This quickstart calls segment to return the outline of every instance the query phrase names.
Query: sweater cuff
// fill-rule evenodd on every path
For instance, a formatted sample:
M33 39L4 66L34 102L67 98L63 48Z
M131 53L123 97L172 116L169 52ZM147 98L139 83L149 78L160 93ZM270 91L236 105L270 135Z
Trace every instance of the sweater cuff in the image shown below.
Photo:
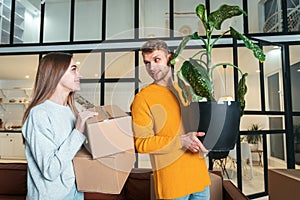
M78 141L79 141L83 144L86 139L86 136L82 133L76 129L74 129L75 134L77 135Z

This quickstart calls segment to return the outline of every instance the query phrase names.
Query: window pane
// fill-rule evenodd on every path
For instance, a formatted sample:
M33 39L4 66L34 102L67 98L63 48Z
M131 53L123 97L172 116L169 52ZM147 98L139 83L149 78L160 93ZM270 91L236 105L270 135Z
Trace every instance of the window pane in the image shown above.
M73 54L73 56L74 60L79 68L79 71L82 76L83 79L99 79L101 76L101 53L97 52L93 52L91 53L79 53Z
M0 69L0 80L29 80L33 83L34 78L35 80L36 71L38 66L39 56L37 55L19 55L15 56L0 56L0 64L1 62ZM20 85L14 85L10 87L23 87L22 84ZM32 85L29 86L32 87Z
M18 55L16 56L0 56L0 98L2 98L2 102L0 105L0 118L6 123L12 123L12 125L22 125L22 118L27 104L30 100L32 89L33 85L38 65L38 55ZM14 101L17 103L8 103Z
M247 94L245 95L246 107L245 105L245 110L261 110L261 104L260 85L259 62L253 55L252 51L245 47L241 47L239 48L238 49L238 57L239 67L242 71L244 73L248 72L248 75L246 79L247 89L248 87ZM239 73L239 78L241 77Z
M70 29L70 0L62 0L60 1L46 1L45 3L44 36L44 42L56 42L69 41Z
M153 1L145 0L141 0L140 3L140 11L139 16L140 22L139 27L140 25L140 38L166 37L170 36L169 35L169 1L167 0L151 0Z
M224 96L229 96L233 98L234 100L234 85L233 72L233 68L229 66L226 66L226 68L223 68L222 66L218 66L213 72L213 79L214 85L213 83L215 99L218 99ZM233 63L233 61L232 48L216 48L213 50L212 57L212 64L214 65L220 63Z
M248 13L247 11L248 17L248 23L249 33L259 33L263 32L263 27L262 27L264 23L263 9L263 5L261 0L249 0L247 1L248 7Z
M111 52L105 54L105 78L133 78L134 76L134 68L135 70L134 63L134 56L135 56L134 52Z
M262 8L259 11L259 15L262 20L263 18L262 24L262 28L263 32L282 32L282 14L281 5L280 1L268 0L264 1L263 2Z
M133 100L134 96L134 83L125 83L119 82L117 83L106 83L105 86L105 105L118 105L122 110L126 112L130 112L130 106Z
M287 15L288 31L291 32L295 32L300 31L300 22L299 24L300 16L300 1L298 0L287 0L287 6L288 10L287 11Z
M40 28L41 12L40 13L41 8L41 4L40 0L29 0L27 1L16 1L15 23L14 30L14 43L38 43L39 41Z
M143 61L142 53L140 51L139 54L139 87L141 88L148 85L149 84L153 82L153 80L149 75L146 69L145 65ZM177 64L176 65L177 67Z
M4 0L0 6L1 10L0 15L0 22L1 28L0 26L1 31L1 35L0 36L1 40L1 44L9 44L10 36L10 29L11 11L11 0Z
M217 100L222 97L226 96L230 96L234 99L234 89L233 68L229 66L224 67L220 66L213 71L213 83L214 95ZM213 50L212 57L212 65L214 65L222 63L232 63L233 61L232 48L216 48ZM175 72L177 72L181 67L184 61L196 54L197 52L201 50L202 49L185 49L180 55L178 58L174 67ZM201 55L202 54L198 54L195 58L196 59L200 59ZM205 55L204 58L201 59L206 59Z
M294 136L294 141L295 157L295 161L297 165L300 165L300 117L298 116L294 116L293 118L294 130L293 128Z
M283 87L282 72L281 50L282 49L276 46L268 46L263 49L266 55L266 59L264 63L265 92L266 104L266 110L269 111L283 111L283 94L284 96L283 91L282 85Z
M40 25L40 7L37 8L32 4L28 1L16 1L15 21L14 30L14 42L15 44L19 43L32 42L38 42L40 29L39 31Z
M290 46L290 67L291 85L292 103L292 108L294 112L300 112L300 100L299 102L300 96L300 58L299 53L300 49L300 45L296 46Z
M85 40L100 40L102 36L102 0L95 0L91 1L81 0L76 0L75 3L75 17L74 28L75 26L74 35L74 40L76 41Z
M175 37L188 35L197 32L201 35L204 35L205 33L203 28L202 23L198 17L197 16L195 10L197 6L197 5L201 4L205 5L205 0L200 0L202 1L196 0L184 0L186 1L179 0L175 0L174 3L174 28L175 30L174 35Z
M214 33L215 35L219 35L223 33L225 30L229 30L230 25L231 26L238 31L242 33L244 32L243 27L243 15L239 15L241 16L236 16L232 18L225 20L222 24L221 30L215 30ZM238 0L223 0L222 3L223 4L220 4L220 1L210 1L211 7L211 12L215 11L216 10L222 5L225 4L227 4L233 6L238 6L242 9L243 8L242 4L242 0L236 1Z
M106 26L107 28L106 32L107 36L106 38L110 40L113 39L130 39L134 38L134 16L133 18L134 12L134 0L111 0L107 1L107 6L106 10L107 18Z
M242 131L246 131L250 129L253 123L259 125L260 129L263 130L270 130L269 123L269 116L265 115L246 115L246 114L242 116L240 124L240 130Z
M76 104L77 109L81 110L86 108L90 108L92 105L96 106L100 106L100 94L101 96L100 88L100 84L98 83L81 83L81 88L79 92L76 92L75 96Z

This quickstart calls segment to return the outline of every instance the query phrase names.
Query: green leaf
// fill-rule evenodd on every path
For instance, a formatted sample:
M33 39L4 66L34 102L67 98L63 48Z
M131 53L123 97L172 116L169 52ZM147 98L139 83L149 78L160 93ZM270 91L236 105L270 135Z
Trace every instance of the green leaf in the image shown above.
M230 31L233 38L243 40L244 43L247 48L253 51L254 56L261 62L264 62L265 60L265 55L263 51L259 46L255 44L248 38L234 29L235 28L230 27Z
M185 83L182 79L182 75L180 70L177 74L178 84L179 88L180 87L182 91L182 96L186 104L187 101L188 103L188 95L190 91L187 91L187 88Z
M185 78L192 88L196 95L203 97L204 97L208 100L212 100L214 98L211 96L212 90L212 86L208 78L207 74L206 69L201 66L196 60L192 59L188 60L190 61L185 61L182 66L181 69L182 76Z
M202 22L204 27L206 28L204 29L209 29L207 21L207 12L205 6L203 4L199 4L196 8L196 13L199 18Z
M227 4L223 5L217 10L211 13L208 17L208 22L210 26L211 27L215 28L218 30L222 29L221 28L221 25L225 20L230 18L236 16L243 14L247 15L247 13L241 9L240 8L239 6L234 6L226 5Z
M194 38L196 33L192 34L194 35L188 35L184 37L176 50L170 63L173 65L177 62L175 60L178 56L183 50L189 41L190 40Z
M237 90L238 96L238 100L241 104L241 116L243 115L245 107L245 96L247 92L246 78L248 75L248 73L244 73L238 83L238 92Z

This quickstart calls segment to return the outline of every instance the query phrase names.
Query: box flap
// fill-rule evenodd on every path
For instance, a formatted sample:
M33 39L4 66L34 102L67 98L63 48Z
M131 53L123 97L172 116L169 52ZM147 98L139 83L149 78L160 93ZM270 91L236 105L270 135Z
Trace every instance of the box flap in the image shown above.
M88 124L93 123L100 122L106 120L122 117L128 116L129 115L122 110L116 105L103 105L105 106L100 106L88 109L88 110L96 112L98 112L98 115L94 117L88 119L87 122Z

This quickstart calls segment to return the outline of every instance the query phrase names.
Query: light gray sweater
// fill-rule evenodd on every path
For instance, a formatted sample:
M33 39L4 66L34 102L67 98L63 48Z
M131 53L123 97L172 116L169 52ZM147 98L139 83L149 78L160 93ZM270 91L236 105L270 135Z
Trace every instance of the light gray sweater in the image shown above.
M22 128L22 133L25 139L25 148L28 165L28 187L27 200L63 200L66 195L70 192L75 183L75 176L72 161L75 155L82 145L85 140L85 136L80 132L74 128L75 126L76 119L69 106L65 106L57 104L49 100L32 108Z

